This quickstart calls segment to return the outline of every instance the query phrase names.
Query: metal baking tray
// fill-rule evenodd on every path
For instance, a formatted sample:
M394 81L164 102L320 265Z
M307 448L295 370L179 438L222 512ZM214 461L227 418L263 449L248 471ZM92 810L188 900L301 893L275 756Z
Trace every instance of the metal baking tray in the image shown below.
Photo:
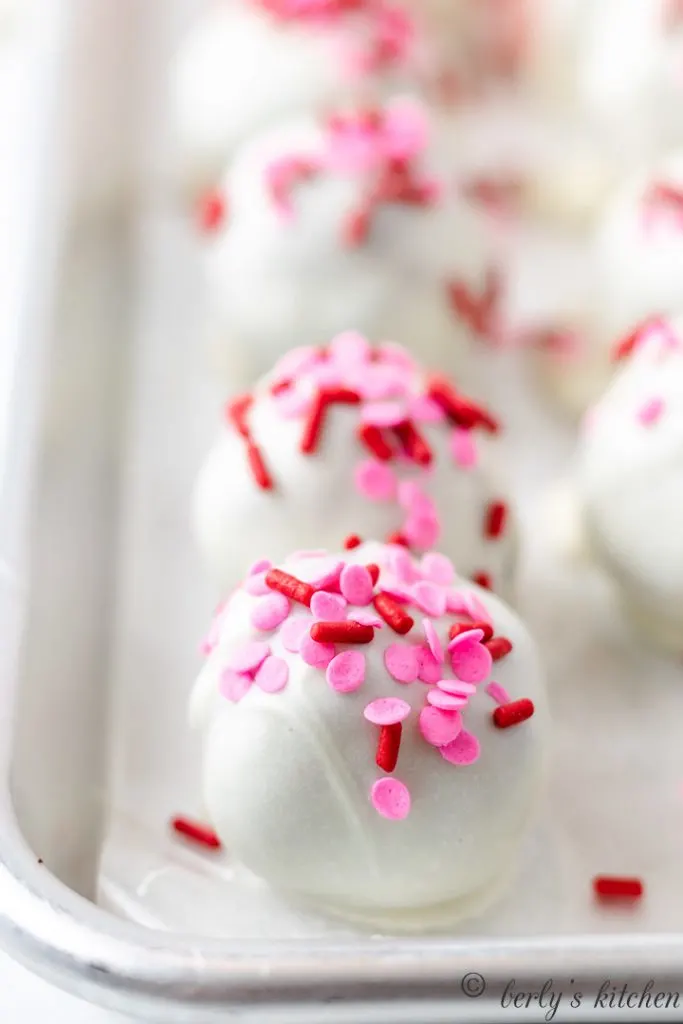
M188 4L102 1L47 5L33 101L42 112L17 156L23 169L16 207L23 246L14 250L20 265L1 315L0 676L0 941L34 971L87 998L153 1021L412 1022L650 1018L655 994L683 991L683 769L681 668L642 649L626 632L605 583L562 546L561 507L548 502L545 491L570 465L573 432L543 409L516 354L482 352L479 371L510 426L506 443L525 536L519 603L544 651L554 714L553 766L547 802L513 885L503 902L451 935L410 939L364 934L290 910L225 855L207 856L171 837L166 822L177 811L200 817L197 740L186 729L185 703L198 663L197 644L214 601L188 536L188 496L195 471L216 426L221 402L201 360L201 285L196 238L173 181L162 69L188 14ZM609 910L592 903L589 881L597 872L643 876L647 895L637 907ZM120 68L125 67L141 102L137 133L121 101ZM537 260L519 277L529 295L543 289ZM683 1017L683 996L656 1007L658 1016ZM97 86L83 94L81 54ZM72 147L59 175L45 173L59 165L67 137Z

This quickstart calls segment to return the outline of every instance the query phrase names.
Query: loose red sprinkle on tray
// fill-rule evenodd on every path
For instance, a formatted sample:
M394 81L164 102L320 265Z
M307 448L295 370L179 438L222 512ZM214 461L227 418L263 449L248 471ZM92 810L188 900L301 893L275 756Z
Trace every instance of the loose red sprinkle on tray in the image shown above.
M593 892L600 901L629 901L634 902L640 900L644 893L644 886L641 880L635 877L603 876L598 876L593 879Z
M484 642L491 655L494 662L500 660L511 652L513 648L512 642L508 638L501 636L490 639L484 638Z
M426 466L431 464L432 458L432 454L431 450L411 420L407 420L394 427L394 431L402 445L405 453L408 457L419 465Z
M472 581L479 586L488 590L492 590L492 581L490 575L485 572L477 572L472 577Z
M172 819L171 826L175 832L198 844L211 849L221 849L221 843L215 832L207 826L181 816L177 816Z
M453 387L447 379L438 375L433 375L430 379L428 385L428 394L444 411L453 424L464 429L470 429L481 427L494 434L500 431L500 424L489 412L476 403L457 394Z
M217 230L221 225L225 218L227 210L227 204L222 194L217 191L209 191L199 200L197 211L197 222L201 231L207 233Z
M405 635L414 627L414 619L409 616L392 597L384 592L380 592L373 598L373 605L380 616L387 624L391 628L400 635Z
M363 543L361 538L355 534L351 534L344 539L343 546L344 550L351 550L358 547Z
M310 633L311 639L319 643L331 643L366 644L371 643L374 637L374 630L372 626L346 620L334 622L318 622L311 626Z
M526 698L524 698L508 704L502 705L496 708L493 713L493 719L495 726L501 729L512 727L517 725L529 719L534 713L535 708L532 701Z
M399 754L402 731L402 726L400 722L382 726L380 730L376 754L376 763L379 768L388 773L393 772L396 767Z
M266 573L265 582L268 587L283 594L291 600L302 604L308 607L315 592L312 586L279 569L271 569Z
M504 533L507 517L507 507L505 503L500 501L490 503L486 512L484 530L485 536L489 539L497 539Z

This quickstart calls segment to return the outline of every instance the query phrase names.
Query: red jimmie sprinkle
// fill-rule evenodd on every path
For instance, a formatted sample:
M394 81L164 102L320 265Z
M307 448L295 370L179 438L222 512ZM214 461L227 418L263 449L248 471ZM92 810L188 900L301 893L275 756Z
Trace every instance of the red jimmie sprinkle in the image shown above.
M408 548L409 546L409 540L399 531L395 531L387 536L386 541L387 544L392 544Z
M394 453L392 448L386 439L384 431L379 427L367 424L361 424L358 429L357 434L360 441L367 449L381 461L390 461L393 457Z
M613 349L611 355L612 361L620 361L629 357L634 351L639 344L645 332L654 326L657 321L651 319L639 324L629 335L619 341Z
M359 546L363 543L361 538L355 534L351 534L344 539L343 546L344 550L351 550Z
M484 589L492 590L492 583L491 576L487 573L482 571L476 573L471 577L473 582Z
M534 706L532 701L526 698L525 698L497 707L493 713L493 720L496 727L503 729L515 726L530 718L534 713Z
M389 594L380 591L373 599L373 604L377 612L390 628L400 635L405 635L413 628L414 621Z
M263 490L272 490L274 485L272 478L267 468L260 450L257 445L250 440L247 440L247 458L249 467L256 484Z
M411 420L406 420L393 428L401 444L406 455L419 465L426 466L430 464L432 460L432 454L431 450Z
M285 378L273 383L270 387L270 391L271 395L276 396L288 390L292 387L293 381L287 378Z
M340 404L355 405L360 404L361 400L360 393L353 389L339 386L335 388L329 387L324 390L324 397L326 404Z
M315 592L312 586L279 569L271 569L266 573L265 582L268 587L281 593L290 599L308 607Z
M327 404L324 393L325 392L319 391L309 410L300 444L300 450L305 454L312 454L317 450L321 436Z
M470 328L476 334L483 337L489 337L493 334L495 327L495 317L499 304L501 292L501 284L500 275L492 269L488 274L483 290L480 296L475 295L467 282L455 281L449 284L448 289L450 301L455 312Z
M377 564L371 563L366 565L366 568L371 578L373 586L376 585L379 578L380 572L380 568Z
M444 411L454 425L467 429L481 427L494 434L499 432L500 424L488 411L474 402L458 394L447 379L438 375L433 375L428 382L428 394Z
M509 654L513 648L513 644L508 638L501 636L497 636L484 641L486 646L490 653L494 662L500 660Z
M216 230L223 223L227 209L227 204L225 199L221 193L217 191L209 191L199 201L197 209L197 222L201 231L208 233Z
M214 831L207 826L181 816L177 816L171 820L171 826L173 830L196 843L211 849L221 849L221 843Z
M593 880L592 884L595 895L602 900L625 900L636 901L643 897L644 889L643 882L638 878L611 876L596 876Z
M246 439L249 435L249 428L247 422L247 416L254 400L251 394L246 393L238 396L233 399L226 405L224 410L226 418L234 427L239 434Z
M449 631L449 638L453 639L462 633L475 629L482 630L483 634L482 642L487 643L493 636L493 628L489 623L481 621L474 621L470 622L459 622L452 625Z
M393 772L396 767L398 759L402 732L402 724L399 722L388 725L382 726L379 735L376 754L376 763L379 768L388 773Z
M340 621L322 621L314 623L310 628L310 638L319 643L332 643L365 644L371 643L374 637L374 630L372 626L359 623L348 620Z
M497 539L504 533L508 512L507 505L501 501L497 501L489 504L485 514L484 527L484 532L487 539Z

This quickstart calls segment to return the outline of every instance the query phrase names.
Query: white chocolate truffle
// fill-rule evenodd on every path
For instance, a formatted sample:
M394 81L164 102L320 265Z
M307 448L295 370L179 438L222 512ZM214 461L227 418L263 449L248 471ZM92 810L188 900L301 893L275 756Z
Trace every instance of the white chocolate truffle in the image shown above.
M631 345L632 353L600 402L589 412L581 441L578 477L578 494L586 535L593 559L610 575L617 587L627 613L638 629L654 643L680 655L683 651L683 429L683 320L657 322L642 330Z
M360 924L395 931L419 931L443 927L472 914L496 898L515 867L520 846L528 834L543 782L547 720L542 675L535 646L519 619L497 598L456 578L448 559L432 553L417 562L401 548L369 543L339 556L294 555L273 573L263 561L233 595L215 623L207 643L208 658L191 697L191 721L204 735L203 794L212 825L236 858L287 897Z
M174 102L180 147L189 181L195 187L214 183L239 144L283 118L318 111L354 99L373 103L413 80L412 66L418 46L412 24L399 7L358 2L351 11L347 5L330 0L305 2L242 0L228 0L207 11L180 50L173 73Z
M229 387L240 373L248 387L287 351L298 345L319 345L349 327L375 339L391 339L412 349L418 356L451 372L458 368L474 335L490 337L498 328L500 285L492 226L484 210L447 188L437 155L428 144L429 126L422 109L409 100L396 101L382 110L336 116L325 124L310 120L284 126L249 145L229 170L221 191L227 214L207 238L207 267L211 328L217 367Z
M226 424L200 473L194 495L194 532L208 568L226 594L239 582L245 565L266 551L275 561L310 545L337 548L347 536L357 533L367 540L394 538L421 552L438 545L454 562L461 575L478 579L506 596L511 592L517 551L516 528L495 458L495 438L500 426L488 412L455 392L442 377L428 379L398 345L380 345L374 350L362 336L349 332L335 338L327 350L297 349L284 358L251 396L229 403Z

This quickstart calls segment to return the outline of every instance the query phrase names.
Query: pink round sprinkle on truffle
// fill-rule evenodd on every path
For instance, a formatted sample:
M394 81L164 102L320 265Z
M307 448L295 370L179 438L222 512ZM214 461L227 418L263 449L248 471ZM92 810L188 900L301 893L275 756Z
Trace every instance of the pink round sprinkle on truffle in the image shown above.
M366 363L370 358L372 351L371 345L363 335L355 331L345 331L335 336L329 344L329 350L331 355L340 362L349 364Z
M407 684L417 680L419 669L419 663L415 646L404 644L390 644L384 652L384 664L391 677L398 682Z
M291 388L273 397L273 401L276 407L278 415L284 419L301 419L308 411L312 402L312 396L297 388Z
M449 645L452 669L457 678L465 682L474 683L482 682L491 673L492 663L492 657L488 649L480 641L480 637L484 635L481 630L472 630L457 636ZM474 633L481 634L477 639Z
M362 423L379 427L393 427L405 421L407 417L407 407L403 402L369 402L363 407L360 418Z
M404 525L403 532L411 545L416 548L423 550L432 548L438 541L441 530L439 520L437 516L418 514L420 515L411 514Z
M378 698L369 703L364 710L364 716L367 721L379 726L396 724L405 720L411 712L411 705L399 698Z
M261 690L267 693L277 693L284 689L287 683L289 675L289 668L285 660L276 656L268 656L264 661L256 673L254 681Z
M331 644L319 643L311 638L309 633L305 633L300 642L299 653L304 662L312 667L321 669L326 668L335 656L335 647Z
M421 570L424 577L427 581L443 586L448 586L453 582L455 575L455 571L451 560L445 556L437 553L429 552L424 555L421 560L420 565Z
M437 682L437 687L444 692L456 696L468 697L476 693L477 689L474 684L455 679L439 679Z
M252 686L252 680L250 676L238 673L231 669L227 669L222 672L219 683L219 693L228 700L235 703L239 702L245 695Z
M436 660L440 663L444 662L444 650L433 623L431 619L426 618L422 621L425 634L431 653Z
M336 558L325 555L321 556L320 552L311 552L309 556L304 558L304 553L299 554L299 558L303 558L303 564L297 566L294 575L303 582L308 583L317 589L324 589L337 583L345 563Z
M298 653L303 637L309 633L313 620L308 616L294 616L289 618L283 625L279 635L283 646L286 650L292 653Z
M340 621L346 618L347 601L341 595L333 594L323 591L318 591L312 596L310 607L315 619L322 621Z
M363 609L358 609L353 612L352 620L363 625L369 625L376 629L384 628L385 624L381 617L371 611L367 611Z
M451 434L450 445L450 453L455 463L463 469L472 468L477 464L478 456L475 439L472 431L456 427Z
M243 585L244 590L252 596L264 596L272 593L265 581L267 571L262 571L255 574L248 576Z
M285 621L289 614L290 608L290 602L283 594L271 590L268 595L261 598L251 611L251 623L257 629L263 631L270 631L274 630Z
M342 595L352 605L364 606L370 603L373 596L374 588L369 571L363 565L349 564L343 568L340 578L340 587Z
M411 557L405 548L397 546L391 546L387 552L387 565L389 569L397 578L401 583L411 583L417 578Z
M346 650L332 658L326 668L326 679L330 686L339 693L349 693L355 691L363 684L365 677L365 657L360 651Z
M445 692L437 687L429 691L427 695L427 700L430 705L445 711L457 711L466 706L468 702L468 698L464 696L459 696Z
M459 766L465 766L473 763L477 761L480 755L480 745L478 740L474 735L463 729L455 740L440 748L440 753L442 757L450 763Z
M379 345L378 350L383 362L386 364L396 366L405 370L412 372L416 371L417 367L415 361L408 351L402 346L394 342L385 342Z
M405 819L409 813L411 804L409 790L401 781L393 777L386 777L375 781L372 786L370 796L371 801L374 807L381 816L394 821Z
M413 597L418 606L429 615L437 618L444 615L446 610L446 595L442 588L435 584L427 581L418 581L413 588Z
M270 648L268 644L263 642L253 641L242 645L230 651L226 659L227 667L241 673L254 672L270 653Z
M441 747L453 741L462 729L462 719L460 713L456 711L444 711L429 705L421 710L419 718L419 728L424 739L430 744L437 747Z
M418 666L419 664L418 677L423 683L430 684L434 684L439 681L443 673L443 669L442 665L434 656L428 646L420 644L417 648Z
M372 501L382 502L394 500L396 492L396 478L392 469L387 465L373 459L368 459L360 461L355 468L354 475L355 486L362 495Z
M404 480L399 483L397 493L398 497L398 501L402 508L412 511L417 515L423 514L429 517L433 517L434 513L434 504L432 500L420 487L414 480Z
M660 397L654 397L644 404L638 411L637 418L642 425L647 426L654 424L661 416L664 410L665 406L664 400Z
M247 575L252 576L258 575L267 571L272 568L272 562L267 559L261 559L252 564L252 565L249 569Z

